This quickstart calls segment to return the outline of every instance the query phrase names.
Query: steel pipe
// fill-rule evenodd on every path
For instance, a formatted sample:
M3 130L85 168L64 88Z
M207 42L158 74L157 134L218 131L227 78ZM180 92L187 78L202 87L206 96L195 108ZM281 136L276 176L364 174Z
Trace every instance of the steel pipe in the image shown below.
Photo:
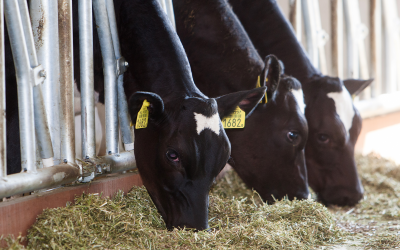
M32 86L30 79L30 66L28 52L25 42L25 38L17 0L4 0L4 9L8 32L16 70L16 76L18 88L18 100L19 120L19 124L21 147L21 166L22 170L26 170L29 172L36 172L36 157L35 153L36 147L34 125L34 118Z
M173 29L176 31L175 17L174 16L173 4L172 0L165 0L166 10L166 12L171 22Z
M25 40L28 52L30 64L31 78L31 83L33 87L34 116L35 123L36 137L40 154L40 156L43 160L43 166L48 167L53 165L53 151L49 129L47 119L46 110L45 110L41 85L45 77L45 72L42 66L38 62L32 31L32 28L29 16L28 6L26 0L18 0Z
M319 68L318 55L317 36L316 32L315 19L313 4L313 0L303 0L302 3L303 16L304 20L304 24L306 40L306 49L311 61L316 68Z
M42 85L42 90L45 108L48 120L48 124L53 148L54 162L57 166L61 161L60 149L61 145L60 120L60 100L59 65L59 45L58 41L59 37L58 32L58 1L50 0L30 0L30 14L34 39L38 60L46 70L46 78Z
M343 33L344 29L343 24L343 0L331 0L331 26L332 48L332 75L343 79L344 75L343 72L344 68L343 61L344 56L343 45Z
M122 134L122 139L126 151L133 150L133 133L131 129L131 119L128 110L128 106L123 84L123 75L129 63L125 61L121 54L118 32L113 1L114 0L106 0L108 17L112 38L114 49L115 57L117 65L118 81L118 112L120 129Z
M370 19L371 35L370 39L371 61L371 76L375 79L372 85L372 97L376 97L381 94L383 89L382 82L382 41L381 43L382 37L382 0L370 0Z
M6 132L6 104L5 100L6 96L5 83L5 62L4 29L4 20L3 1L0 1L0 182L7 177L7 165Z
M50 188L64 184L67 184L77 180L80 171L77 166L72 166L68 164L61 164L48 168L44 168L37 170L37 173L20 173L7 176L7 181L0 181L0 199L6 197L18 194L25 193L40 189L46 188Z
M399 25L396 2L393 0L386 0L382 1L383 7L384 29L385 51L384 50L385 58L385 84L386 82L385 91L387 93L391 93L400 90L400 76L399 64L398 57L400 54Z
M302 15L301 4L302 0L290 0L290 9L289 18L296 35L298 41L301 43L302 37Z
M92 11L92 0L79 0L79 35L80 57L81 100L81 123L82 153L82 157L87 158L95 156L96 154L95 125L95 116L94 93L94 79L93 56L93 34Z
M60 117L61 141L61 157L66 164L66 162L74 164L75 160L75 146L74 105L74 82L73 59L73 37L72 28L73 30L72 21L72 0L58 0L58 7L59 40L60 68L60 110L61 108Z
M136 161L135 156L133 151L129 151L127 152L123 152L119 154L108 155L100 157L97 157L89 160L89 162L84 162L89 166L93 166L96 170L96 175L107 173L112 173L121 172L134 169L136 168Z
M106 150L108 154L113 154L118 153L118 121L117 106L118 108L117 99L117 78L114 45L113 46L112 36L108 19L107 9L105 0L94 0L93 4L96 24L100 42L102 57L103 57L104 71L105 99L106 121Z

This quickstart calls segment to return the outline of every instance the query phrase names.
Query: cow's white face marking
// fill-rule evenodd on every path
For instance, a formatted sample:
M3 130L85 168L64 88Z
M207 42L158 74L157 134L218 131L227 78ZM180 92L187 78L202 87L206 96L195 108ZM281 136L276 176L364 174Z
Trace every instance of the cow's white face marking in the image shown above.
M200 136L200 134L203 130L207 128L219 135L220 131L220 118L218 113L216 113L210 117L207 117L202 114L201 114L194 112L194 114L197 126L197 132Z
M334 100L335 105L336 109L336 112L339 116L342 122L343 123L347 133L349 133L349 131L352 126L353 118L355 114L354 107L353 109L352 99L350 94L347 89L343 86L343 90L340 92L332 92L327 94L328 97Z
M302 89L296 90L292 89L292 94L293 94L298 105L299 106L302 113L304 116L305 108L304 97Z

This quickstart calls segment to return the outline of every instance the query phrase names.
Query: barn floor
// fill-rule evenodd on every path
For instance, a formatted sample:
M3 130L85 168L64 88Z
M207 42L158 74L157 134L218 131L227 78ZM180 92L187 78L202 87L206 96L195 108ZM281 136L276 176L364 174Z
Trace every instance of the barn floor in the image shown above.
M132 244L139 248L162 248L169 247L185 249L199 248L212 249L238 248L242 249L263 247L270 249L400 249L400 167L395 164L376 155L357 156L360 177L365 189L364 199L356 206L347 208L329 207L329 211L313 201L279 202L272 206L253 206L261 202L256 198L252 200L253 192L246 188L234 172L230 172L213 188L210 203L210 221L211 231L205 233L181 232L177 231L167 232L153 205L142 188L130 193L124 198L118 197L110 202L93 196L79 197L77 205L65 209L49 210L44 214L31 232L33 250L46 245L51 248L58 247L63 244L80 244L72 234L82 231L78 227L87 228L86 224L81 224L83 216L88 216L84 211L88 210L90 220L103 217L102 214L109 214L109 220L96 221L96 227L92 238L87 237L84 246L97 246L92 242L97 242L107 248L118 248ZM114 237L106 238L114 229L118 234L118 238L123 239L120 243L112 243ZM55 237L46 237L46 229L48 233L56 232ZM58 222L62 230L58 232L55 226ZM103 241L97 238L106 231ZM20 249L14 240L14 249ZM119 210L116 216L112 214L115 209ZM46 226L49 222L54 223L53 227ZM134 210L125 211L126 206ZM132 221L122 219L129 217ZM81 220L70 220L81 217ZM87 225L93 224L92 220ZM129 241L133 234L133 240Z

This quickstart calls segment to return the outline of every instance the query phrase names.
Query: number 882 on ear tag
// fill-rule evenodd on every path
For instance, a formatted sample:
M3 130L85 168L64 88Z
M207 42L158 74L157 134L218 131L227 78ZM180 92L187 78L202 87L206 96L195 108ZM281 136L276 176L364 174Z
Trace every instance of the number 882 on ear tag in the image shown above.
M236 107L236 109L229 115L223 118L222 121L223 126L225 129L236 128L244 128L245 124L245 112L238 107Z

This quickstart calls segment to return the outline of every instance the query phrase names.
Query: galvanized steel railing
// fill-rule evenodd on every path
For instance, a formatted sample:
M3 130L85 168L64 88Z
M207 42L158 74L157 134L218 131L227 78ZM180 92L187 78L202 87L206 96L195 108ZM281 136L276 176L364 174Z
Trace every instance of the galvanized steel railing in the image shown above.
M123 75L128 65L121 54L118 38L113 2L112 0L79 0L79 14L81 94L82 154L83 159L75 159L74 102L72 8L72 0L35 0L30 2L30 18L26 0L1 0L0 5L0 15L3 16L3 5L15 63L17 79L21 143L22 173L6 175L6 153L5 84L3 18L0 22L0 110L2 114L0 124L0 198L45 188L49 188L76 181L88 182L97 175L112 172L122 172L136 167L135 157L133 151L133 133L127 108L127 102L123 89ZM107 156L96 157L94 111L93 38L92 8L93 8L100 42L104 65L106 120ZM174 26L174 18L171 0L159 0L171 21ZM120 152L118 146L119 130L121 130L125 152ZM37 164L36 154L41 158L41 164ZM35 149L38 145L38 155Z

